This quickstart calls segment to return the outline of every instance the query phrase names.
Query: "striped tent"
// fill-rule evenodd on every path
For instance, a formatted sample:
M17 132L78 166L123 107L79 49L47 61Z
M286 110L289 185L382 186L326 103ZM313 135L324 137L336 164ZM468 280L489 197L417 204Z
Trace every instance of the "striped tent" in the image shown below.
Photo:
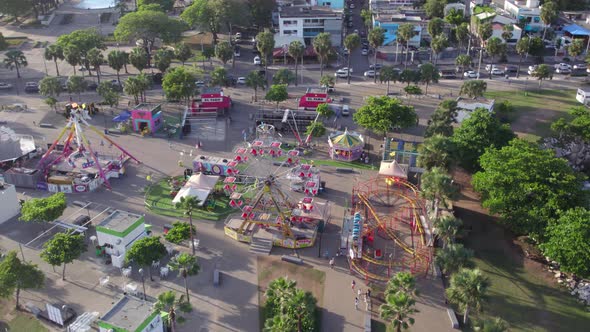
M353 132L348 132L347 130L343 132L337 132L329 136L328 141L330 148L330 155L332 159L342 160L349 161L357 160L360 156L363 150L364 146L364 141L362 136L358 134Z

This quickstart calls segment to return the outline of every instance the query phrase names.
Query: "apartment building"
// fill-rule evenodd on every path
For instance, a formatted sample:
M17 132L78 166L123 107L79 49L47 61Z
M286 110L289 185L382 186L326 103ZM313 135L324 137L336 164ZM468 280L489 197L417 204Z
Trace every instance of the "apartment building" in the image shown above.
M537 32L541 31L545 28L545 24L543 22L540 17L540 9L539 0L528 0L524 1L514 0L505 0L504 9L506 12L517 20L525 19L526 23L524 31L527 32Z
M390 46L396 43L397 39L397 31L402 24L410 23L414 25L414 37L411 38L408 45L414 47L419 47L421 42L423 29L422 25L423 19L419 16L410 16L399 12L393 14L379 13L373 17L373 26L385 29L385 40L382 46Z
M311 44L314 37L322 32L330 33L332 38L332 45L335 47L340 47L342 42L342 12L334 10L327 6L319 7L320 6L310 7L291 7L280 7L279 12L279 36L293 36L302 37L307 45Z

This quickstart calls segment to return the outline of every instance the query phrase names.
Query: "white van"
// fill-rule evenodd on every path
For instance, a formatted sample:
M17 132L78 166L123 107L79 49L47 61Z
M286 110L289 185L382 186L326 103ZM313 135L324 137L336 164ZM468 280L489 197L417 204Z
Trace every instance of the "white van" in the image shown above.
M589 103L590 103L590 91L580 88L577 91L576 97L577 101L578 101L583 104L586 105Z
M342 116L349 116L350 114L350 112L349 105L342 105L342 109L341 112Z

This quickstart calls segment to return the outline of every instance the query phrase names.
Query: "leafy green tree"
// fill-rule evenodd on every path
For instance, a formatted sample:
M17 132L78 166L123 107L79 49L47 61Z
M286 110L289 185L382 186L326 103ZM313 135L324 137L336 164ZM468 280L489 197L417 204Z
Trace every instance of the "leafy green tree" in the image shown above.
M480 42L481 46L485 46L485 41L489 39L492 36L493 32L493 28L490 22L485 22L487 23L480 23L477 27L477 32L480 39Z
M479 169L479 157L484 153L487 148L493 147L500 148L508 144L515 136L509 125L501 123L494 113L484 108L479 108L471 112L470 116L462 122L460 126L455 129L453 137L454 143L457 149L459 164L467 170L474 171Z
M97 74L98 83L100 84L100 77L101 73L100 66L103 64L104 60L104 56L101 51L97 48L92 48L94 49L89 50L87 54L87 60L89 64L89 65L93 67Z
M44 101L49 107L55 110L56 110L57 102L58 102L56 98L53 97L49 97L44 100Z
M482 206L490 210L490 214L499 214L510 228L520 234L531 234L534 238L541 239L547 225L549 221L557 219L559 211L564 211L577 206L585 206L587 202L587 195L582 189L583 176L572 169L565 159L556 157L554 151L550 149L542 149L538 145L519 139L511 140L509 145L488 150L480 157L481 171L474 175L472 181L474 188L481 196Z
M464 77L464 75L462 73L466 71L464 70L470 66L471 66L472 60L472 58L468 55L462 54L456 57L455 64L461 68L461 79L465 78Z
M25 222L51 222L59 218L63 213L67 205L65 195L62 193L57 193L45 198L33 198L25 201L21 208L21 215L18 219Z
M9 297L13 294L15 294L16 302L16 308L18 311L19 307L20 291L28 289L40 289L44 284L44 280L45 278L43 272L34 264L20 261L17 255L16 251L9 251L6 255L0 262L0 297L5 298Z
M439 34L441 35L437 35L432 38L431 47L432 51L434 54L434 64L436 65L438 60L438 56L448 45L448 41L447 37L443 34Z
M364 8L362 9L361 10L360 15L365 26L369 29L372 27L373 23L373 12L369 9Z
M257 92L259 88L265 89L266 85L266 81L262 75L261 75L256 71L252 71L246 76L246 80L245 84L254 90L254 101L257 102Z
M161 242L159 237L148 236L135 241L127 251L125 259L128 264L132 261L139 265L147 268L151 282L153 280L151 266L153 262L159 261L167 255L166 247Z
M216 45L218 38L218 34L220 31L223 20L223 16L225 15L225 9L222 1L196 0L192 2L192 4L181 13L180 17L192 27L198 28L201 30L205 30L211 32L213 36L213 41Z
M327 75L323 75L325 76L321 76L320 81L320 86L323 87L333 87L335 83L335 80L333 76Z
M464 22L456 27L455 32L455 37L458 43L459 47L460 48L461 48L466 45L467 45L466 50L466 54L469 55L469 48L471 39L471 35L468 24Z
M473 256L473 251L464 247L462 244L456 243L451 243L441 250L437 250L435 260L435 264L441 267L442 271L447 275L451 275L463 268L471 267L473 265L470 260Z
M413 24L411 23L404 23L399 26L397 33L397 38L401 44L405 43L405 55L404 68L407 68L408 57L409 45L410 40L414 37L415 33L415 28Z
M442 34L444 30L445 24L445 22L442 18L438 17L434 17L428 22L427 26L427 30L430 36L433 38Z
M278 278L271 282L265 294L266 299L265 308L265 315L264 331L280 332L285 331L313 331L318 330L317 313L317 301L311 293L301 290L296 287L296 282L285 278Z
M31 8L31 3L27 1L11 0L4 0L0 2L0 12L10 15L14 17L16 23L19 22L18 18L23 15L27 13Z
M515 46L516 52L519 56L519 60L516 77L518 78L520 73L520 67L524 56L529 53L530 44L532 39L528 36L524 36L518 40Z
M161 5L156 3L153 3L149 4L143 4L138 6L137 11L156 11L165 12Z
M569 55L574 57L574 60L577 60L577 57L582 54L585 49L584 41L580 39L574 39L571 43L567 48L568 53Z
M559 14L557 5L552 1L545 1L542 6L540 12L540 17L543 22L546 26L544 27L542 40L543 39L544 41L547 30L547 27L557 19Z
M56 76L60 76L59 71L59 66L58 68L57 60L64 60L64 54L62 46L58 44L50 44L44 51L44 58L49 61L54 61L56 72ZM0 50L2 49L0 46Z
M54 77L46 76L39 82L39 93L46 97L52 97L54 98L59 96L62 91L62 85L58 77Z
M312 41L313 48L317 55L320 62L320 77L323 77L323 72L324 66L327 62L329 56L332 51L332 47L331 34L326 32L322 32L315 36Z
M182 63L182 66L184 66L186 61L187 61L192 58L193 54L192 50L191 50L190 46L183 42L176 44L174 51L174 57Z
M256 45L257 49L260 53L264 62L265 76L268 71L268 67L269 57L271 57L275 46L275 42L274 35L270 30L266 30L257 34L256 39Z
M53 267L63 265L62 274L62 280L65 280L66 265L71 263L82 255L87 249L87 244L86 246L84 235L80 234L74 234L69 232L67 233L56 233L53 238L49 240L43 245L43 249L40 255L42 259Z
M416 125L418 118L416 113L413 107L403 104L399 99L384 96L380 97L368 97L365 105L361 107L353 115L353 120L359 125L367 129L377 132L385 134L393 128L407 128Z
M190 312L192 309L189 302L185 299L183 294L176 300L176 293L171 290L169 291L165 291L159 294L157 298L157 301L154 305L154 309L159 311L168 313L167 321L167 325L170 326L172 332L176 331L176 323L179 317L176 311L177 307L186 312Z
M157 5L161 7L163 11L169 11L173 9L174 1L175 0L137 0L137 6L140 7L153 4Z
M288 53L295 61L295 86L297 86L298 82L298 62L300 58L301 60L303 56L305 51L305 47L300 41L296 40L294 41L293 41L289 44Z
M172 271L178 271L184 280L187 301L190 301L189 291L187 282L187 278L198 274L200 270L200 267L195 256L186 253L182 253L173 259L168 263Z
M202 53L201 53L204 59L206 59L210 62L210 65L212 65L212 59L215 55L215 49L212 47L205 47L202 49ZM203 69L204 67L204 60L203 61Z
M396 293L391 293L385 296L385 303L380 306L380 317L390 323L393 328L398 332L408 329L410 325L413 325L415 321L412 315L419 311L415 308L415 301L411 295L401 292Z
M72 44L69 44L65 46L64 45L63 50L65 61L73 67L74 75L76 75L76 66L82 63L82 56L80 50L76 45Z
M19 50L8 50L4 55L5 57L3 61L5 67L11 70L16 70L17 78L21 78L20 72L21 68L25 67L29 64L23 52Z
M385 34L386 30L384 28L380 27L376 27L370 31L367 37L369 44L374 50L374 64L378 63L377 62L377 58L378 48L382 46L385 40ZM374 83L376 83L377 75L374 75Z
M117 106L121 97L120 93L118 91L115 87L112 82L108 81L102 81L98 86L97 91L98 95L102 97L104 102L111 107Z
M172 224L173 227L165 234L164 238L168 241L176 244L180 244L181 242L190 238L191 236L190 232L191 228L189 223L177 221ZM194 228L192 230L195 236L196 232Z
M444 8L446 4L446 0L426 0L425 4L424 5L424 10L426 11L426 15L431 18L435 18L435 17L439 18L443 17L444 13Z
M227 70L225 68L221 67L217 67L211 72L210 79L210 83L213 85L223 86L227 86L229 81L228 78Z
M287 313L287 307L290 300L296 291L296 281L281 277L270 282L265 293L266 301L265 309L267 317L278 315L282 315Z
M421 88L416 85L409 85L405 87L404 86L404 91L405 91L407 95L421 95L422 93L422 92Z
M266 94L265 99L269 101L276 102L277 104L277 110L279 107L279 103L284 101L288 99L288 96L287 85L283 84L275 84L271 85L267 93Z
M296 77L293 72L288 69L284 68L281 68L274 74L273 79L273 84L283 84L288 86L289 84L294 82L296 79Z
M448 99L441 102L428 121L424 136L427 138L437 134L449 137L453 135L454 129L453 124L457 122L456 118L458 114L457 104L456 100Z
M149 63L149 58L148 54L145 50L144 48L139 47L135 47L129 55L129 62L141 73L142 73L144 69L148 67Z
M502 35L501 34L503 41L504 39L504 43L506 43L513 38L513 33L514 29L513 25L504 25Z
M321 137L326 134L326 129L322 122L312 122L311 124L307 126L305 133L307 136L316 137Z
M390 95L390 83L391 81L395 82L399 81L399 72L395 70L392 66L383 66L380 71L379 74L379 78L381 82L386 82L387 84L387 88L386 95Z
M77 94L79 100L81 99L80 94L85 91L87 90L87 85L88 87L87 81L85 81L83 77L79 76L70 76L67 81L66 83L68 92L70 93Z
M533 71L531 76L536 78L539 82L539 89L541 86L542 81L552 77L552 72L551 68L547 65L546 64L542 64L537 66L535 70Z
M483 97L483 95L487 89L487 83L482 80L470 80L463 83L460 89L459 93L468 97L475 99L479 97Z
M110 67L116 71L117 75L117 80L121 85L120 76L120 70L126 65L128 58L123 51L116 50L113 50L108 54L107 59L108 63Z
M412 83L416 83L417 84L420 80L420 72L415 70L408 69L404 69L400 74L400 82L406 83L406 86L408 86Z
M331 109L327 103L321 103L323 104L319 104L316 108L316 112L321 116L327 119L333 115L334 113L335 112Z
M199 208L201 201L195 197L191 196L186 197L181 197L180 201L175 204L175 208L183 210L185 215L188 216L191 229L194 229L192 218L195 211ZM195 255L195 249L194 232L190 232L191 238L190 237L191 242L192 254Z
M434 167L439 167L448 170L454 162L454 157L453 153L454 149L454 145L451 138L440 134L435 134L425 139L418 149L419 154L418 157L418 165L428 170L432 169Z
M452 25L456 27L460 26L461 24L465 22L465 19L463 10L458 10L454 8L451 8L448 12L446 16L444 18L445 21Z
M442 203L442 206L447 207L449 201L454 200L457 196L458 192L457 188L453 186L453 179L442 167L434 167L422 174L421 183L421 193L424 198L432 202L432 209L434 212L434 217L438 219L439 213L439 207Z
M503 332L508 331L509 326L507 322L502 319L498 317L482 319L476 319L474 326L476 331L487 332Z
M417 296L419 293L416 288L416 282L415 278L411 273L407 272L399 272L395 274L391 278L387 283L386 289L384 293L386 296L390 294L400 293L404 293L413 296Z
M182 37L182 32L187 28L185 23L169 16L161 11L143 10L129 13L121 17L114 32L115 38L120 41L135 41L142 40L145 47L146 54L150 55L152 48L157 38L161 39L165 43L172 43L179 42Z
M183 67L174 67L164 77L162 83L162 87L168 100L186 100L187 105L196 92L195 76Z
M233 48L229 42L225 41L220 41L215 47L215 55L223 64L225 66L227 62L231 59L232 59L234 53Z
M174 52L172 50L168 49L161 49L157 50L154 56L154 64L157 69L163 74L169 69L171 64L174 56Z
M438 83L440 76L438 69L433 64L429 63L426 63L421 66L419 70L420 72L420 80L424 85L425 83L425 94L429 93L428 92L428 88L429 84L434 83Z
M106 48L103 35L98 32L95 28L76 30L68 34L63 35L59 36L56 43L64 48L64 53L67 47L75 47L78 51L81 57L86 57L87 53L93 48L97 48L101 50L105 50Z
M529 54L533 56L539 57L543 55L545 48L543 40L539 37L533 37L530 41L529 50Z
M346 36L344 40L344 45L347 50L348 50L347 63L347 67L350 68L350 60L352 52L358 48L360 46L361 40L359 35L355 33ZM348 75L347 81L349 85L350 83L351 76L349 75Z
M450 302L458 305L464 312L463 324L467 324L469 314L472 309L477 312L481 311L483 303L487 296L487 291L490 284L489 279L483 275L479 269L474 269L472 270L463 268L456 273L451 278L450 285L446 292L448 298Z
M462 220L458 219L451 215L445 216L436 218L433 223L434 228L434 232L439 239L443 241L443 248L446 248L448 244L453 243L458 232L460 227L463 225Z
M501 39L497 37L492 37L487 41L486 48L487 53L490 55L492 60L491 67L493 67L495 60L496 57L506 53L506 44L503 43L502 39ZM492 77L492 73L491 68L489 72L490 78Z
M274 0L248 0L249 13L253 24L259 28L265 28L270 27L272 20L272 11L276 8L276 4Z

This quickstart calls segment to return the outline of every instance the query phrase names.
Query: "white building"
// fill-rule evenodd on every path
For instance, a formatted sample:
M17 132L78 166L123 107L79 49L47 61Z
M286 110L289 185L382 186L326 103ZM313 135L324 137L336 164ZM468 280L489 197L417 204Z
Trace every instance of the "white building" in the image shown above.
M526 23L524 31L529 32L538 32L543 30L546 26L543 22L540 17L540 11L539 0L528 0L524 1L512 0L505 0L504 5L504 10L507 12L517 20L524 19Z
M112 331L121 332L164 332L164 320L168 313L162 313L153 309L153 303L130 296L124 296L106 313L98 320L97 324L99 328L99 332L108 332Z
M485 99L481 98L477 99L468 99L460 97L457 100L457 108L458 110L456 120L459 124L460 123L470 116L474 110L479 108L483 108L491 112L492 112L495 104L495 99Z
M342 12L334 10L326 6L324 7L281 7L279 10L279 36L293 36L302 37L307 45L311 45L313 38L323 32L331 33L332 44L335 48L341 46L342 38Z
M4 182L0 179L0 224L1 224L14 217L19 214L20 210L20 205L17 197L17 193L14 185L9 184Z
M140 239L147 236L145 225L144 216L119 210L113 210L107 217L96 226L98 245L104 248L105 252L111 256L113 266L122 268L124 264L126 252L136 240Z

